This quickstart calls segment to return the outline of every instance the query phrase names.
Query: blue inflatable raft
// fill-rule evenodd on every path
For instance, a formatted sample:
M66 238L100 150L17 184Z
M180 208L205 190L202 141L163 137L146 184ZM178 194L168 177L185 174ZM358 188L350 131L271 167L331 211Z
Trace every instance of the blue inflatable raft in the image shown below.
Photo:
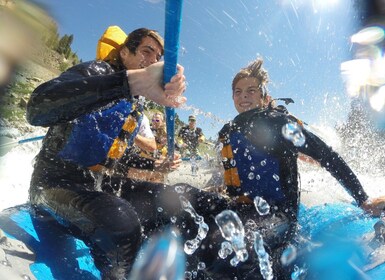
M358 208L353 205L345 203L339 203L313 207L309 208L301 207L299 220L300 226L300 232L306 242L299 246L295 263L298 268L297 275L292 276L293 279L339 280L344 279L385 279L385 244L381 237L385 235L385 225L381 220L367 216ZM1 239L16 240L22 242L32 252L28 253L17 253L19 258L30 261L28 267L34 278L47 280L56 279L75 279L93 280L100 279L100 273L94 265L89 248L80 240L73 237L62 226L49 216L35 213L34 209L26 204L4 210L0 214ZM301 269L308 272L306 278L301 278L300 274ZM8 255L17 254L9 248L4 250Z

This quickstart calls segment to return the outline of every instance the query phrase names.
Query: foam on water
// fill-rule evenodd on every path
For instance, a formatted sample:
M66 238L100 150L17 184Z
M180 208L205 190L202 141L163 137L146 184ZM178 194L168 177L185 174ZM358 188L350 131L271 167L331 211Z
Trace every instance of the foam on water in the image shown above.
M37 141L35 142L27 143L18 145L0 158L0 210L24 203L28 201L28 189L31 176L33 169L33 160L41 146L41 141ZM24 139L39 135L37 133L25 135Z

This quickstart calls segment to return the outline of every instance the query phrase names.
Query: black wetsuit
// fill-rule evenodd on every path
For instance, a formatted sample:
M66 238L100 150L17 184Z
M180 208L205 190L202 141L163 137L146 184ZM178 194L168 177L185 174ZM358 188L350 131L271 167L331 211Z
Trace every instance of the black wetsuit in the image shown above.
M228 180L227 191L231 197L245 196L251 199L257 196L263 196L272 205L276 206L278 210L290 214L294 220L298 210L299 196L297 159L299 152L309 156L315 160L333 176L349 193L356 201L359 206L368 198L359 181L345 161L323 141L304 127L301 121L290 115L284 106L262 110L254 109L238 115L231 124L226 124L219 134L224 146L228 145L232 151L231 155L224 159L225 174L235 168L239 181L237 186L237 180ZM286 125L296 125L298 130L303 134L302 144L288 138L283 131ZM265 181L263 177L271 175ZM276 188L271 190L273 183ZM255 168L250 168L251 164ZM268 169L270 164L272 168Z
M203 133L201 128L197 127L193 129L192 129L187 125L188 126L183 126L180 130L178 134L178 138L179 136L187 146L187 148L190 152L191 156L196 156L198 152L199 138L199 137L203 136Z
M239 114L230 124L226 124L219 133L219 138L223 145L222 152L223 164L225 168L225 181L228 195L241 203L248 205L252 204L255 197L261 197L267 201L271 210L269 215L264 216L268 219L277 215L282 224L286 221L288 227L282 227L280 240L271 240L269 229L263 235L268 246L267 250L274 258L274 266L277 273L278 270L278 279L284 279L289 276L281 266L279 262L280 254L291 240L296 232L300 198L297 161L299 152L309 156L318 162L344 187L360 206L368 197L357 178L344 160L318 137L306 129L299 120L289 114L285 107L269 108L265 110L255 109ZM290 139L290 135L283 133L286 125L298 125L296 129L303 134L302 145L297 141L302 139Z
M91 61L77 65L62 74L57 78L40 85L33 93L28 104L27 117L31 124L50 127L44 140L42 148L35 161L30 190L30 200L33 205L52 214L58 220L69 226L74 234L82 239L90 246L96 265L102 273L104 279L122 279L130 268L141 244L142 234L140 222L136 213L127 201L112 194L100 191L105 189L112 190L117 188L126 181L119 181L111 182L110 177L89 171L87 167L67 160L60 155L67 143L71 141L72 134L78 124L78 117L109 108L123 101L129 103L131 99L125 71L121 71L104 62Z

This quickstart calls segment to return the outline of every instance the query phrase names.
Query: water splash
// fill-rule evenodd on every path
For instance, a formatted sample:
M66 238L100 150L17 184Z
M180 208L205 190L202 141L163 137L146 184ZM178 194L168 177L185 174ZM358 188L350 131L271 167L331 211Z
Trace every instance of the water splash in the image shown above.
M198 231L197 235L194 239L190 240L187 240L184 245L184 250L186 254L191 255L198 249L202 241L207 235L209 229L208 225L204 222L204 218L202 216L198 215L194 208L193 208L191 204L184 196L180 196L180 200L183 210L189 213L194 220L194 221L198 226Z
M254 234L255 239L254 246L255 251L257 255L259 261L259 265L261 274L264 279L269 280L273 279L273 273L272 266L269 260L269 255L264 248L263 239L262 235L257 231Z
M193 115L197 115L196 116L200 115L205 118L208 119L210 119L217 124L223 124L223 125L227 123L227 120L222 119L210 112L206 112L200 109L190 105L184 105L179 109L186 110L191 110Z
M295 265L294 270L291 275L291 279L294 280L302 280L306 279L306 269L302 268L299 268L297 265L296 267Z
M230 210L223 211L215 217L215 221L220 229L222 235L226 240L230 242L235 252L236 256L230 260L230 264L235 267L240 261L245 262L248 258L248 253L246 247L245 240L244 242L245 234L244 228L242 222L236 213Z

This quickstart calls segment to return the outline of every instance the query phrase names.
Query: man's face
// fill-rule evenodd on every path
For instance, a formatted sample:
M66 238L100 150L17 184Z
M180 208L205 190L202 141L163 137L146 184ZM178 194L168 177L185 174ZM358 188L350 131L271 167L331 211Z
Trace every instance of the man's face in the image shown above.
M137 48L136 53L131 53L125 46L121 53L121 57L123 65L125 66L127 70L130 70L144 68L154 63L158 62L161 58L162 48L156 40L148 36L143 38L141 42Z
M240 113L248 111L252 109L258 108L262 108L264 105L264 100L260 86L259 81L255 78L247 77L249 78L244 78L238 81L233 92L233 99L236 110Z
M191 128L195 128L196 124L196 120L193 119L189 119L189 127Z

